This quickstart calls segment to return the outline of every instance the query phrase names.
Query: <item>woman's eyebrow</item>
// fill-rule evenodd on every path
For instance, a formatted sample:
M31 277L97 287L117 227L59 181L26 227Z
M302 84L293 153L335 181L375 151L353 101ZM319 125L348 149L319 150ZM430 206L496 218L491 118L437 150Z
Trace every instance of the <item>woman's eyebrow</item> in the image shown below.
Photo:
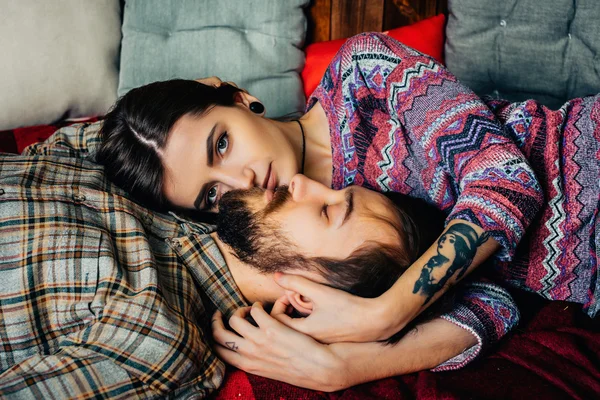
M213 159L214 155L213 148L213 141L217 126L217 123L215 123L210 132L208 136L206 141L207 161L207 166L212 168L213 164ZM207 187L207 182L202 187L194 202L194 206L196 209L200 209L200 205L205 194Z
M217 127L217 123L215 123L208 136L206 141L207 161L207 165L208 167L212 167L213 163L214 152L213 151L213 140L215 132Z
M202 200L204 197L206 190L207 184L205 183L202 187L197 197L194 202L194 207L199 210L200 210L200 207Z

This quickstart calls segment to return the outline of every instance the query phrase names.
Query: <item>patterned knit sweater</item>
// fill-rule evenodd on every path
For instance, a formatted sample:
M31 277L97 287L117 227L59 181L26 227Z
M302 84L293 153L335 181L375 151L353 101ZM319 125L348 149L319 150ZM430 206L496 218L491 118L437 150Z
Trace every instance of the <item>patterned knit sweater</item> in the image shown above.
M514 104L504 101L488 101L490 107L505 126L507 132L529 160L544 190L546 201L541 211L530 227L517 249L516 255L511 262L497 260L494 271L496 277L509 284L536 292L549 299L579 302L591 317L597 316L599 311L600 279L598 265L598 252L600 245L598 212L600 196L600 95L570 100L555 112L532 100Z
M333 167L331 187L338 189L354 184L380 191L394 191L422 199L446 212L449 220L461 218L482 226L502 247L495 258L505 263L512 260L518 244L543 203L542 189L527 159L512 136L507 133L486 104L436 61L384 35L367 32L349 39L333 59L319 86L308 100L307 112L318 100L327 115L331 137ZM442 317L472 332L478 339L478 345L437 368L449 369L463 366L514 326L515 319L506 311L512 309L509 298L495 295L495 286L482 282L475 291L466 290L456 310Z
M337 189L354 183L380 191L394 191L425 200L449 214L447 220L463 219L481 226L502 246L494 260L494 271L505 283L536 292L549 299L580 302L592 317L598 312L599 279L597 251L600 241L597 236L600 175L600 96L577 99L567 103L559 111L552 111L533 101L515 104L492 100L487 105L436 61L384 35L368 33L350 38L332 61L319 86L308 100L307 111L319 100L330 124L333 164L332 186ZM496 315L485 315L485 323L497 324Z

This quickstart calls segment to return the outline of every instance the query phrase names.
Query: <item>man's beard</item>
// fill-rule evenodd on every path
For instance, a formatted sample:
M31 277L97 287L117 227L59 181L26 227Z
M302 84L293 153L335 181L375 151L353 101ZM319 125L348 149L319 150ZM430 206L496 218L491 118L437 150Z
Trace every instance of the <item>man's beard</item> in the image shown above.
M242 261L255 266L262 270L266 269L264 255L260 257L260 252L269 247L268 243L274 244L279 242L275 233L278 228L276 221L269 216L282 208L292 198L287 186L280 186L273 194L273 198L264 208L257 210L251 210L250 204L255 200L260 200L265 193L264 189L257 187L245 190L233 190L224 194L219 201L219 212L216 219L217 227L217 233L220 239L234 250L236 256Z

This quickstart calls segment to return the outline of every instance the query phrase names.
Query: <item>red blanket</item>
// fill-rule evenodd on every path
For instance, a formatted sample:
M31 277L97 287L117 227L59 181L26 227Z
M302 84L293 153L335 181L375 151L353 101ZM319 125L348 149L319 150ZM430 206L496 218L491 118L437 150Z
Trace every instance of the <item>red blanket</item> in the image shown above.
M586 316L576 304L561 302L547 302L533 294L519 292L513 294L522 310L522 321L516 332L501 343L495 352L458 371L433 373L428 371L372 382L334 393L325 393L306 390L252 375L230 368L224 385L216 397L218 399L337 399L490 399L600 399L600 319L593 320Z
M216 399L345 399L409 399L413 398L472 399L595 399L600 398L600 318L593 320L583 314L579 306L563 302L547 302L535 295L522 292L513 292L522 312L521 324L515 333L501 343L495 352L458 371L435 373L427 371L383 380L361 385L335 393L326 393L311 391L252 375L230 368L223 387L216 395ZM54 125L15 129L11 131L0 131L0 152L21 152L26 145L45 139L57 129L68 123L62 123Z

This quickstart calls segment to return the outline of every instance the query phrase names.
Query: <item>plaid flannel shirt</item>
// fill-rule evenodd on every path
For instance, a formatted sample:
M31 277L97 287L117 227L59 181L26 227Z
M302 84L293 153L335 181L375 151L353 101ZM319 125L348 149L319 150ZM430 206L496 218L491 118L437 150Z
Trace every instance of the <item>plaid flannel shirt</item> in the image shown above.
M47 141L27 148L23 156L0 153L0 397L49 399L82 398L143 398L160 397L185 398L194 394L203 397L221 385L225 367L209 346L209 322L216 303L226 315L245 304L207 227L150 211L130 200L121 189L111 184L104 176L102 167L85 158L99 143L98 131L100 123L63 128Z

